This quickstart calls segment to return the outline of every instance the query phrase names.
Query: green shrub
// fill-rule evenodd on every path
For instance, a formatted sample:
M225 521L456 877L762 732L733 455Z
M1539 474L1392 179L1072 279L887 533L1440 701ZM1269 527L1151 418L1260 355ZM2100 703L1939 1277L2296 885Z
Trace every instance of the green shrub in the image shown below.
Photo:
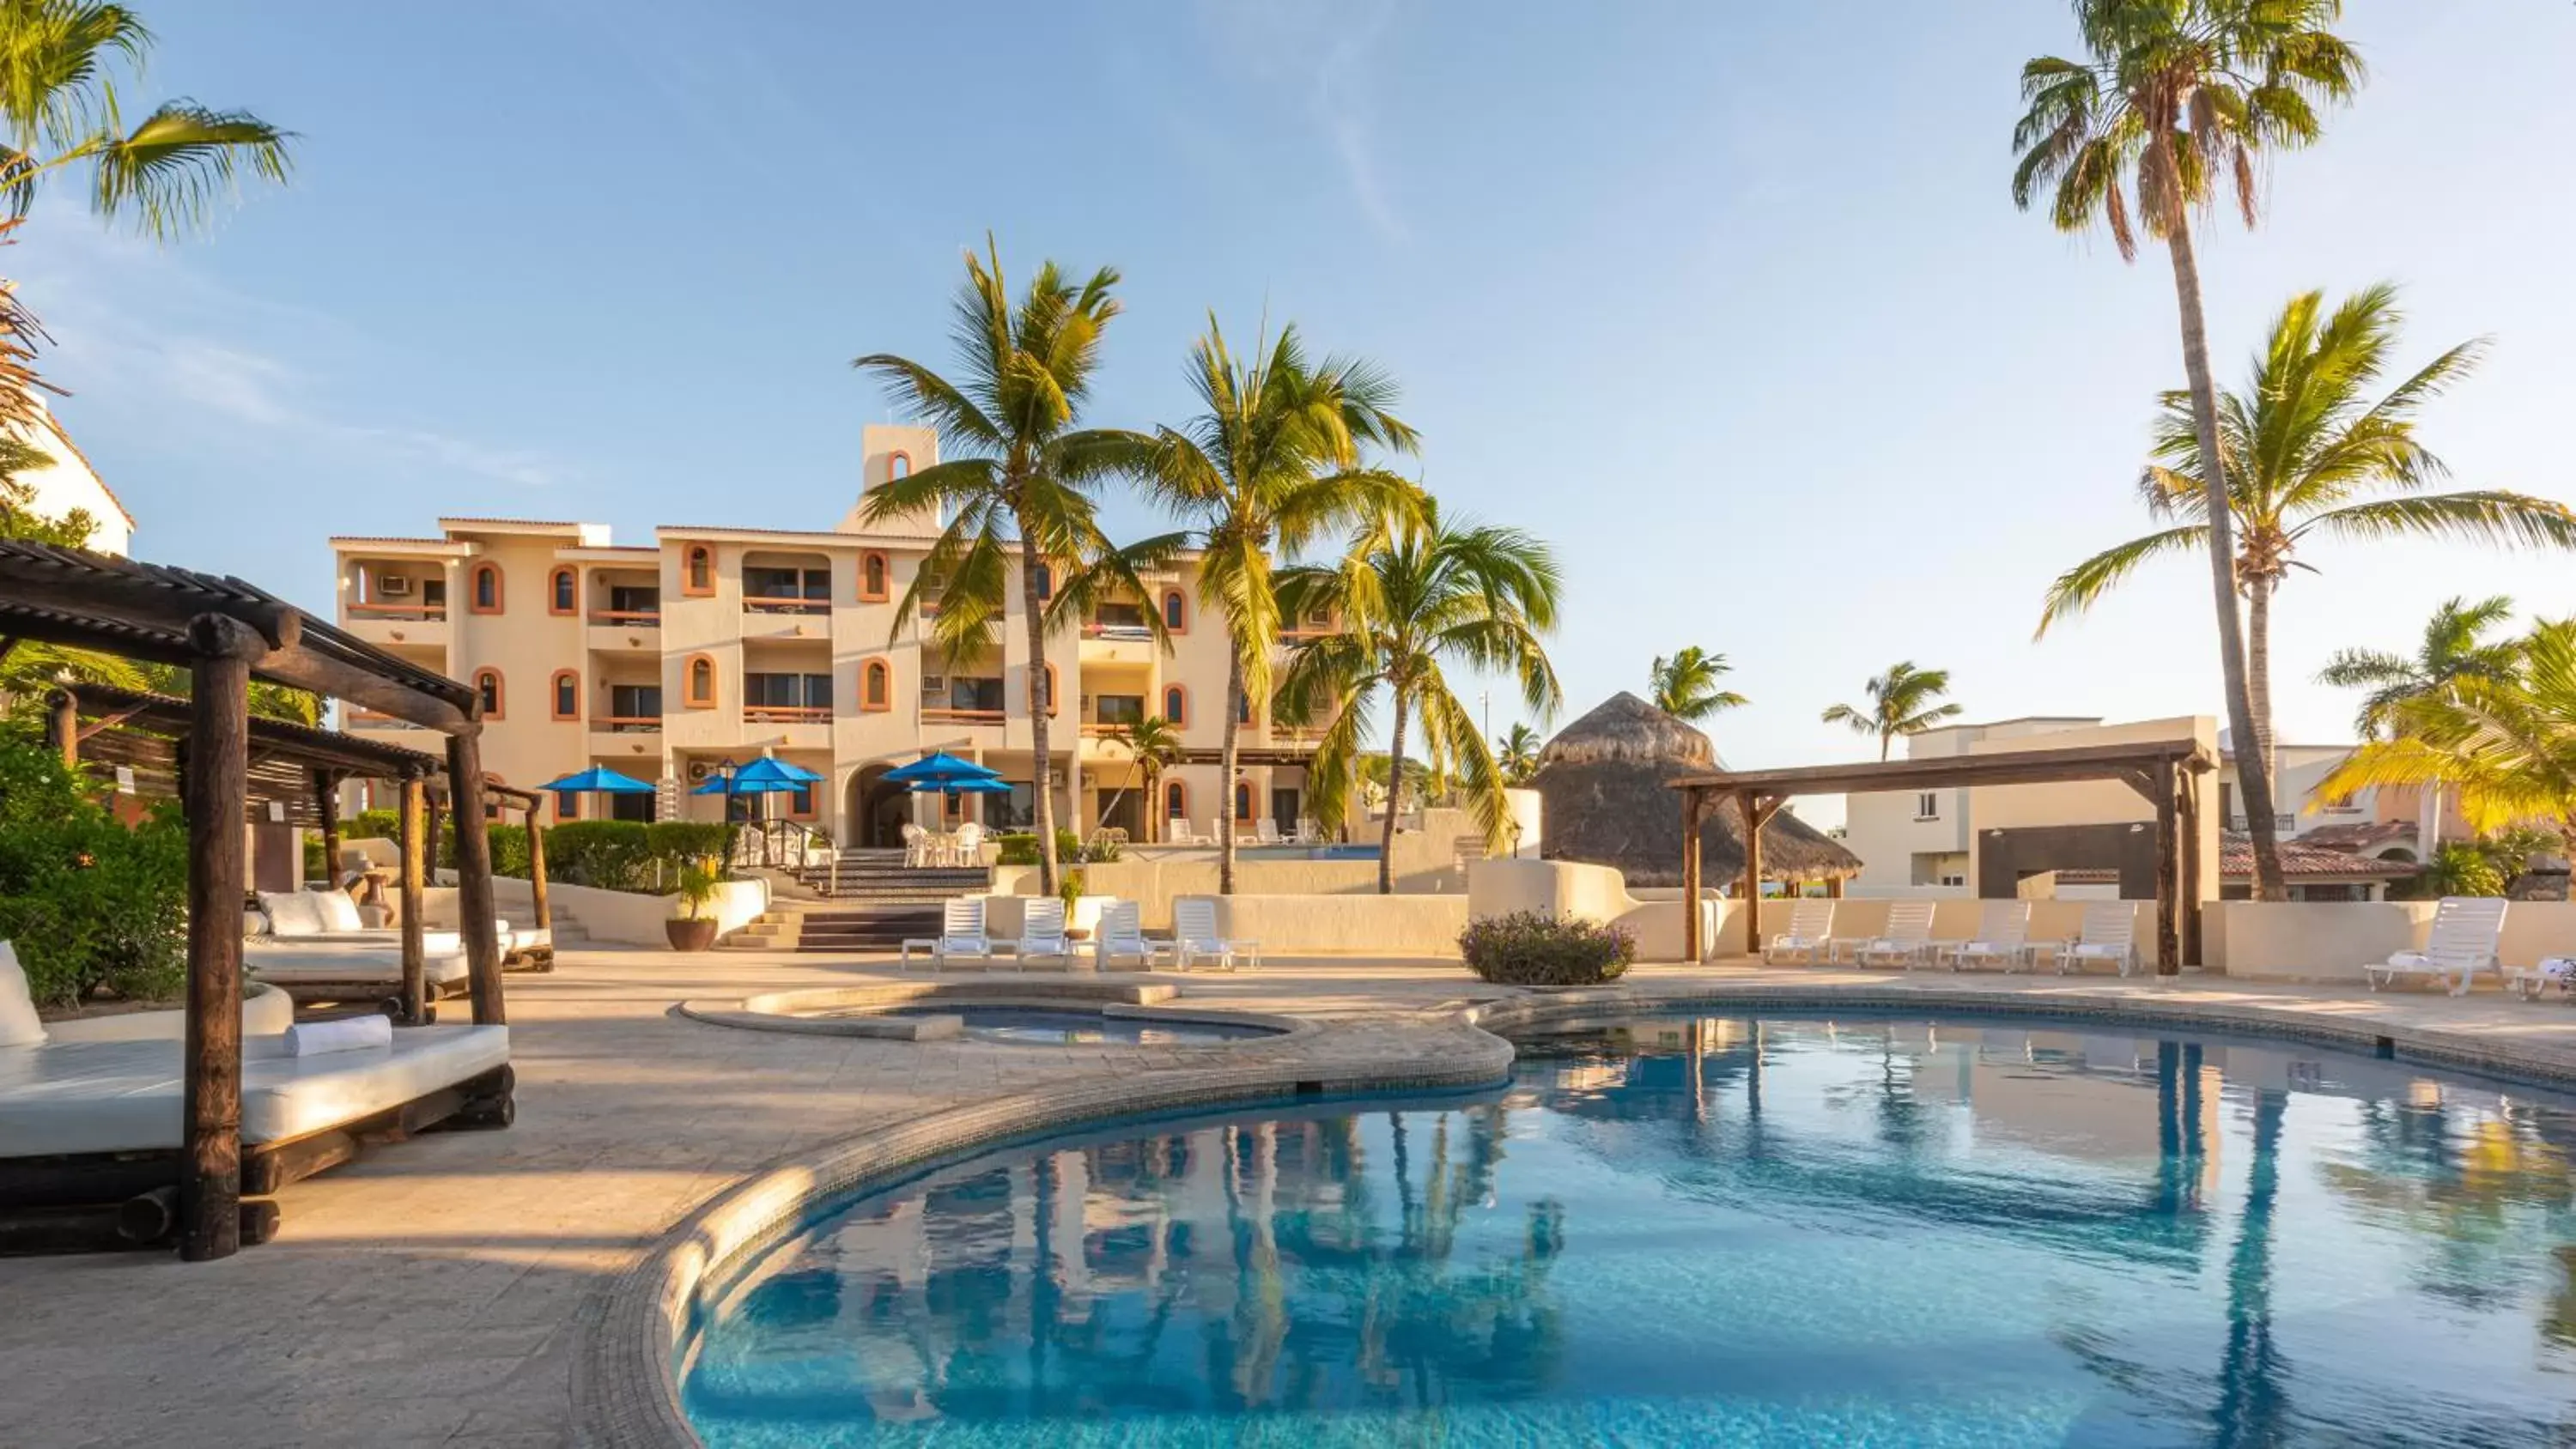
M674 867L708 857L727 858L728 837L734 828L722 822L658 821L645 826L646 849L652 858Z
M1487 982L1521 985L1592 985L1618 978L1635 959L1635 942L1627 931L1611 924L1559 919L1541 912L1524 911L1473 921L1458 939L1468 968Z
M1014 832L994 837L998 848L997 864L1034 865L1039 863L1038 838L1034 832ZM1060 863L1076 863L1086 859L1081 840L1071 829L1058 828L1056 857ZM1104 859L1115 859L1113 854Z
M532 867L526 827L522 825L491 823L485 827L492 872L497 876L525 879L530 878Z
M547 834L549 877L573 884L611 890L641 892L652 888L653 858L648 843L648 826L637 821L572 821L552 827Z
M2493 897L2505 895L2509 882L2505 873L2487 851L2475 843L2453 842L2441 845L2419 879L2426 896L2476 896Z
M184 910L189 856L186 831L174 809L162 808L130 828L88 797L88 786L23 731L0 735L0 938L12 940L38 1004L72 1006L101 988L130 999L160 999L176 994L185 980Z

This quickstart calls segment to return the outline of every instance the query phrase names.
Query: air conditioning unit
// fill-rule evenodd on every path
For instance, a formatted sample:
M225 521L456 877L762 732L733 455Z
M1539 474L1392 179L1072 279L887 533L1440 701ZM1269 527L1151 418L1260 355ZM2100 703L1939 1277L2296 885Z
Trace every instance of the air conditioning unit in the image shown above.
M946 676L925 674L922 678L921 693L925 699L945 699L949 692Z
M409 575L382 575L376 579L376 592L381 598L409 598L413 592L413 581Z
M710 766L703 761L691 761L687 771L689 783L694 785L703 783L710 775Z

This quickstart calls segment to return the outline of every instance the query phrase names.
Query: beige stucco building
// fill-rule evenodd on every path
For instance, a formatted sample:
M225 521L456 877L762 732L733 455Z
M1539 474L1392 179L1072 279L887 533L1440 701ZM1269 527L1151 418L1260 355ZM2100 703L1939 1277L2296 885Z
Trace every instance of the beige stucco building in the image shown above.
M136 521L36 393L30 392L27 399L34 409L35 423L12 429L19 440L43 452L50 461L45 466L21 470L12 480L27 490L26 507L41 517L59 520L81 512L94 524L87 546L101 553L129 555Z
M651 545L617 545L600 524L444 517L435 538L334 537L340 622L361 637L479 688L485 707L484 764L514 785L537 785L596 763L660 787L615 809L631 818L718 818L720 799L688 793L713 771L769 753L822 774L825 784L772 807L849 845L894 845L902 822L970 819L1010 826L1031 818L1032 748L1026 705L1031 678L1055 681L1050 738L1058 821L1085 832L1104 824L1159 838L1174 815L1206 834L1219 809L1218 759L1228 670L1224 627L1201 613L1193 559L1147 581L1151 598L1109 601L1053 640L1032 670L1015 560L997 646L979 657L945 660L925 651L923 622L898 615L938 529L928 517L900 527L862 527L855 506L835 527L801 532L724 524L660 526ZM1317 732L1277 723L1255 705L1242 735L1237 817L1291 828L1306 812L1306 767ZM1016 787L1009 796L914 797L881 783L885 771L935 748L990 766ZM1146 800L1140 773L1111 736L1119 722L1153 713L1173 721L1189 754ZM926 428L869 426L863 434L863 490L936 461L936 439ZM346 724L361 736L406 740L398 723L354 712ZM1172 636L1168 653L1150 638L1144 610L1161 612ZM574 812L609 809L598 797L571 802Z

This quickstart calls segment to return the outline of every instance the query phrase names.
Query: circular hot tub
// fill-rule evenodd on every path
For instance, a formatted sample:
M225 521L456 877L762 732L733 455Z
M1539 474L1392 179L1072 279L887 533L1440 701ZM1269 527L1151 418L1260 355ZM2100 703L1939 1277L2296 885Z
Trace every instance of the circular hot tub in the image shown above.
M1292 1018L1169 1006L1178 989L1162 984L1052 982L1040 984L909 983L772 992L733 1001L683 1002L681 1014L716 1025L795 1034L836 1035L923 1042L952 1041L1007 1047L1221 1047L1282 1038L1312 1029L1312 1024Z

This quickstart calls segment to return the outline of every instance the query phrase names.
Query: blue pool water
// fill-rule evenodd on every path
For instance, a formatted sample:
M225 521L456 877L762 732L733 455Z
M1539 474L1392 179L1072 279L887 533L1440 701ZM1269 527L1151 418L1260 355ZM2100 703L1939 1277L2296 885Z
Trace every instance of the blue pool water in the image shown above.
M1107 1016L1095 1011L932 1003L891 1009L883 1014L903 1016L954 1015L962 1018L965 1039L1010 1044L1035 1045L1197 1045L1274 1035L1278 1031L1266 1026L1205 1021L1176 1021Z
M713 1308L683 1367L686 1411L714 1449L829 1446L1526 1445L2531 1445L2568 1442L2576 1416L2576 1200L2570 1193L2576 1103L2299 1045L1956 1022L1640 1017L1528 1040L1509 1090L1465 1098L1344 1102L1121 1128L987 1155L833 1209L750 1265Z

